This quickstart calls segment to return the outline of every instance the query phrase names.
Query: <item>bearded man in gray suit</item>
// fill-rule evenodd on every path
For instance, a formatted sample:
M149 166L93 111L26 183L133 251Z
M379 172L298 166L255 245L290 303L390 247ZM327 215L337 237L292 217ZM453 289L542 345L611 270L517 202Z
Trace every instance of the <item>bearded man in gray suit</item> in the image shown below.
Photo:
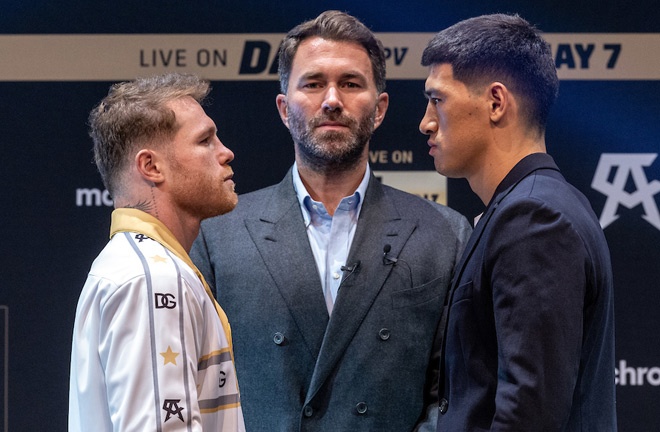
M368 168L368 146L372 133L382 122L390 100L385 90L385 58L381 42L355 17L330 10L288 32L280 48L279 69L282 93L275 98L280 116L293 137L296 162L280 184L241 196L233 213L205 222L191 254L229 317L234 337L234 349L247 431L407 431L434 424L437 417L437 356L442 333L439 329L443 305L453 270L471 230L465 218L451 209L381 184Z

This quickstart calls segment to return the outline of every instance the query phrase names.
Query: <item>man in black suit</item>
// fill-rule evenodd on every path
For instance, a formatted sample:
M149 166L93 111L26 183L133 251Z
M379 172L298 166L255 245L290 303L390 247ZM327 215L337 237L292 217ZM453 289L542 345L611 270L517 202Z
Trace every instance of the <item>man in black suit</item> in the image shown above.
M422 64L430 67L425 89L429 102L419 130L426 135L437 171L449 177L464 177L487 207L475 227L456 272L449 298L446 332L441 360L439 431L511 430L522 431L611 431L616 429L614 363L613 283L609 253L604 234L586 198L565 180L551 157L545 151L545 127L549 109L557 97L558 80L550 48L536 29L518 16L496 14L465 20L437 34L424 50Z

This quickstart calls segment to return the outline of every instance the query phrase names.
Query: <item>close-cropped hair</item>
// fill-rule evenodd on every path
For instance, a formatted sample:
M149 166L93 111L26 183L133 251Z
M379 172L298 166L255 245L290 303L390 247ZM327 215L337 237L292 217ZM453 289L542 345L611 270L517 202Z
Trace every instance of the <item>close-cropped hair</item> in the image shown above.
M279 47L278 69L281 92L286 95L294 57L301 42L312 37L319 37L327 40L357 43L365 49L369 57L372 67L373 76L378 93L385 91L386 83L386 74L385 55L382 43L365 25L356 18L340 11L330 10L323 13L316 18L300 24L287 33Z
M493 82L502 82L521 102L522 111L530 126L544 132L549 112L558 95L559 82L550 47L536 28L518 15L492 14L468 19L460 22L437 33L428 44L422 55L422 65L447 64L451 65L454 79L462 82L472 90L476 91Z
M166 106L170 101L189 96L202 105L210 90L210 83L193 74L167 73L162 75L139 78L132 81L118 83L111 86L107 96L89 113L89 133L93 141L94 159L104 184L112 196L121 189L121 175L132 160L139 147L147 143L154 143L161 139L171 138L177 131L178 127L174 112Z

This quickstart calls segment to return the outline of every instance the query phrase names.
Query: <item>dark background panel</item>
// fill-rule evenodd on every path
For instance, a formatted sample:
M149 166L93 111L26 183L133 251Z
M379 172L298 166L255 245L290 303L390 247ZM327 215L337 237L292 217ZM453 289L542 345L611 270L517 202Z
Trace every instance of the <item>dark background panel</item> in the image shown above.
M347 11L360 18L377 32L434 32L459 20L477 15L496 12L519 13L547 32L657 32L660 2L656 0L648 0L632 3L616 0L604 0L597 3L587 0L549 0L534 2L522 0L469 1L453 0L409 0L404 2L393 0L372 1L336 0L329 2L315 2L295 0L269 1L260 0L228 1L208 1L148 0L136 2L127 0L90 2L82 0L68 0L57 2L42 0L4 0L1 33L209 33L284 32L303 20L312 18L325 9L335 9Z

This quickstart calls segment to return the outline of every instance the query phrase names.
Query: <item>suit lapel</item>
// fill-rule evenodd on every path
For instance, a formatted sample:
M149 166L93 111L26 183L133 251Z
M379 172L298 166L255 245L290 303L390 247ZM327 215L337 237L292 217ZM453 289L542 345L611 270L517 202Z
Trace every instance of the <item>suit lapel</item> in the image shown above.
M488 208L484 214L482 215L474 229L468 241L461 257L456 267L452 281L450 292L450 294L447 298L446 304L451 304L451 299L457 285L461 279L464 270L466 265L473 253L483 233L486 226L496 207L496 205L491 208Z
M308 239L300 208L293 187L291 170L278 186L276 186L270 201L264 203L264 210L257 218L245 220L246 227L293 318L312 355L315 359L319 352L328 321L328 314L323 295L321 283Z
M449 294L447 297L443 314L443 325L444 331L441 358L441 363L439 381L442 385L444 378L445 348L446 344L448 323L453 297L457 287L462 281L463 274L467 264L472 256L490 220L500 204L515 188L525 177L538 170L543 169L559 172L559 170L551 157L544 153L536 153L527 156L520 161L505 177L497 188L490 203L476 225L467 243L461 258L456 267Z
M497 188L490 203L487 207L484 214L476 225L472 234L467 244L461 259L456 268L451 290L451 296L456 285L461 279L466 264L473 253L475 248L484 232L486 226L499 205L515 188L525 177L538 170L543 169L559 172L558 168L551 157L544 153L534 153L523 158L505 177Z
M318 392L344 353L378 295L393 267L383 263L383 248L386 243L391 245L390 256L397 256L414 230L417 222L402 219L393 204L385 194L382 185L372 176L366 195L347 262L353 263L359 260L360 264L356 271L344 277L323 342L307 396L308 402Z

